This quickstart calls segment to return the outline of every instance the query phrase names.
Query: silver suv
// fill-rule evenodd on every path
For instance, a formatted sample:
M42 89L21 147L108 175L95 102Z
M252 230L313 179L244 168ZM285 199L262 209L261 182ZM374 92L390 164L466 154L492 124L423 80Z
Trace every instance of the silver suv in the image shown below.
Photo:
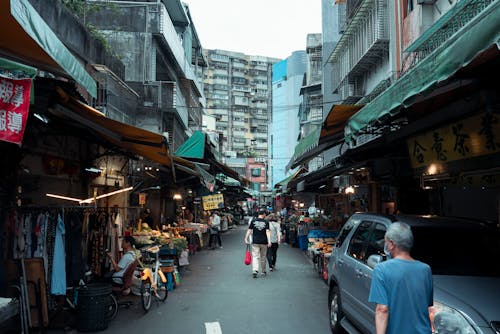
M388 216L365 213L359 213L351 216L340 232L333 252L328 264L328 273L330 322L332 333L375 333L375 304L369 303L368 299L373 269L377 263L385 260L384 248L384 235L389 225L396 221L405 222L411 226L414 236L414 244L411 254L415 258L430 265L433 273L434 291L434 306L430 315L434 333L447 334L500 333L500 228L477 221L433 216Z

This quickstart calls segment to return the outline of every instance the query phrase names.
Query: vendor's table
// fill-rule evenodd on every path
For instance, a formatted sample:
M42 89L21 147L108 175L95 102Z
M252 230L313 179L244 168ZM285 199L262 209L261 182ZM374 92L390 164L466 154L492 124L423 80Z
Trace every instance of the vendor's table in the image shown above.
M188 230L180 232L180 235L185 237L188 243L189 254L193 255L195 254L197 250L201 249L201 241L199 236L196 230L194 229L192 230Z
M199 243L199 248L207 247L208 243L208 226L207 224L199 223L189 223L184 225L185 227L194 229L198 239L195 241ZM188 238L188 243L190 243L189 240Z
M315 270L318 274L318 275L322 280L327 281L328 277L328 262L331 255L331 253L326 253L322 251L318 250L311 250Z

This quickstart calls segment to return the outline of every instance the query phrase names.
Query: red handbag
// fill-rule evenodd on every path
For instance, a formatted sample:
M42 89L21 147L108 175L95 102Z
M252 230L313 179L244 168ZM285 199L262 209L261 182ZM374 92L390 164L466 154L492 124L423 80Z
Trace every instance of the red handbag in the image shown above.
M245 265L250 265L252 261L252 258L250 249L250 245L248 243L247 246L245 254L245 259L244 261Z

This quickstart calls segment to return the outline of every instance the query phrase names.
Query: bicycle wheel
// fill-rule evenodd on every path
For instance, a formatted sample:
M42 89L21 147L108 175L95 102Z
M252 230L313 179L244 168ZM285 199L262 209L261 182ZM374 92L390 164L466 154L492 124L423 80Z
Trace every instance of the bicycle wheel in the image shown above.
M116 297L112 294L110 294L109 297L109 303L106 309L106 318L108 321L113 320L116 316L118 312L118 303Z
M148 278L148 280L142 280L141 283L141 298L142 306L145 312L148 312L151 306L152 300L152 291L151 282Z
M157 281L157 285L156 283L157 289L157 298L162 302L163 302L167 299L168 295L168 293L167 284L162 282L161 278L158 274Z

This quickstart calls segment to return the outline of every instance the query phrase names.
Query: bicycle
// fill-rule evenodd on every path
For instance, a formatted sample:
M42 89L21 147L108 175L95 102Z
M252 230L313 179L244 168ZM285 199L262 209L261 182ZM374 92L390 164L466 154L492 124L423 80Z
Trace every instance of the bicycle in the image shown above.
M154 254L154 266L142 266L144 267L141 273L141 286L140 290L142 306L145 312L148 312L152 304L153 298L164 303L168 296L167 279L161 269L159 255L160 247L156 245L146 248L144 251L144 262L151 262L151 255Z

